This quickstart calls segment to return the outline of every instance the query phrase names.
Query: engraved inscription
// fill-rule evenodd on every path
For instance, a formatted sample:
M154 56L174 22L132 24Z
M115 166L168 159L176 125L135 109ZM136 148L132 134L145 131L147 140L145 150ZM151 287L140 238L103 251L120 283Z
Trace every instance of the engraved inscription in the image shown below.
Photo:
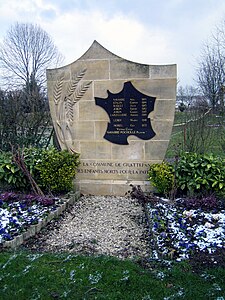
M124 145L128 145L127 137L131 135L134 135L144 140L148 140L154 137L155 133L152 128L148 114L154 110L155 97L152 97L145 95L137 90L132 84L131 82L126 82L124 85L123 90L117 94L113 94L108 90L108 98L104 99L95 97L96 105L101 106L108 113L110 120L104 138L113 143L118 144Z

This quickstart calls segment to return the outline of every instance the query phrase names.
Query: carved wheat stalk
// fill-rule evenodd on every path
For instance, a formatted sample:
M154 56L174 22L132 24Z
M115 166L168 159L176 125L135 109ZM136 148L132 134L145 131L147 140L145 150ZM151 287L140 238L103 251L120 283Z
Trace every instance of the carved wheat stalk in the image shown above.
M70 98L66 98L65 105L65 110L66 118L71 124L73 121L73 108L74 104L71 100Z
M71 123L73 122L73 107L83 96L88 89L91 83L91 81L85 84L78 85L76 89L74 90L73 94L70 95L70 97L65 97L65 108L66 116L67 120Z
M76 77L70 83L67 89L67 91L66 95L64 99L65 105L65 109L66 117L70 124L73 122L73 107L83 96L89 87L91 83L91 81L85 84L80 84L80 82L83 78L86 72L86 69L84 69L76 75Z
M68 149L72 149L70 145L67 145L67 140L72 140L72 133L71 128L74 118L73 106L80 100L88 89L92 81L84 83L79 82L83 79L86 72L86 68L77 74L74 79L73 79L68 83L65 95L62 99L62 93L64 85L64 75L61 76L57 81L54 87L53 92L54 101L56 106L56 132L59 139ZM66 124L66 128L60 123L63 119L63 114L65 113ZM67 139L66 138L67 135Z
M82 70L79 74L75 75L77 76L69 83L69 87L68 85L66 96L69 97L73 94L77 87L80 81L84 76L86 72L86 69Z
M56 105L59 103L61 97L63 85L64 79L64 75L62 75L57 81L54 87L53 94L54 101Z
M73 102L75 102L75 103L80 100L88 89L92 82L93 81L90 81L85 84L81 84L83 85L78 86L78 88L77 88L72 96L73 98Z
M65 138L63 130L59 121L56 121L56 129L55 127L56 131L56 134L58 138L59 141L64 144L65 142Z

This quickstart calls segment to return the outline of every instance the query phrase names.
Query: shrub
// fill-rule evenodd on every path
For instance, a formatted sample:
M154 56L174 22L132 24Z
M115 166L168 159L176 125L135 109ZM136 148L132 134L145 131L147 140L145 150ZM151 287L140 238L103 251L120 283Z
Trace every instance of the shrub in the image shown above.
M150 165L149 172L148 170L149 179L153 186L156 187L158 193L160 194L167 195L173 190L174 186L174 170L173 166L168 163L164 162L160 163L162 164L154 164Z
M57 193L69 192L72 188L73 182L72 182L75 177L76 172L79 164L79 155L74 153L74 154L69 153L67 150L59 151L53 148L49 150L43 150L41 155L41 159L36 164L35 168L38 172L35 179L37 182L43 189Z
M12 189L20 191L30 191L30 187L31 188L29 179L27 177L16 163L15 158L21 156L24 162L26 167L30 173L34 178L37 177L37 171L35 168L37 162L41 160L43 150L36 148L25 148L22 150L20 150L14 153L10 152L0 152L0 186L9 187L5 189Z
M184 153L180 158L177 163L175 167L175 172L176 184L179 189L185 194L198 194L198 193L207 195L215 193L225 193L225 165L223 159L216 157L212 155L204 155L193 153Z
M72 186L72 181L75 176L77 167L79 164L79 154L72 154L65 150L63 151L59 151L53 148L49 150L46 150L34 148L25 148L22 152L22 158L24 161L26 167L38 185L46 191L61 193L71 190ZM11 153L2 152L0 155L0 185L3 186L8 185L12 189L23 191L30 191L31 187L30 182L23 172L13 160L13 154Z
M149 179L154 187L156 187L158 193L168 196L172 192L177 191L181 195L197 196L198 201L203 206L205 200L209 202L209 207L211 202L213 194L220 197L224 197L225 193L225 163L222 158L211 155L206 155L194 153L184 153L174 164L174 165L164 162L160 164L154 164L150 166L148 174L149 175ZM195 203L197 201L193 198Z

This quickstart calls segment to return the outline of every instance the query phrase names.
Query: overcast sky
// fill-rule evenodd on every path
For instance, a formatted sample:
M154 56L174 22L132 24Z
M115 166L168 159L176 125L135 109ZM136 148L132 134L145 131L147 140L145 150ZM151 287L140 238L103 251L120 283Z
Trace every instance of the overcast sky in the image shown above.
M225 20L225 0L0 0L0 41L2 41L7 31L14 22L29 22L40 25L52 38L58 48L65 58L63 65L68 64L78 59L90 46L95 39L103 46L115 54L131 61L149 64L171 64L176 63L178 67L178 78L181 85L194 85L195 68L197 59L201 51L202 43L208 39L215 27Z

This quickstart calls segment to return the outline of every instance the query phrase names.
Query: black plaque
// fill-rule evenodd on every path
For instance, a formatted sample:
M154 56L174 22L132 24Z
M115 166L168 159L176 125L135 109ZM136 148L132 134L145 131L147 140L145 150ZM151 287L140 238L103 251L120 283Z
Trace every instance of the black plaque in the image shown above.
M133 86L131 82L125 82L122 91L116 94L114 94L107 90L108 96L106 99L95 97L95 101L96 105L100 106L108 113L110 120L104 138L109 141L116 144L125 145L129 145L127 140L128 136L133 135L144 140L148 140L154 137L155 133L152 128L150 121L148 117L149 113L153 111L156 98L148 96L140 92Z

